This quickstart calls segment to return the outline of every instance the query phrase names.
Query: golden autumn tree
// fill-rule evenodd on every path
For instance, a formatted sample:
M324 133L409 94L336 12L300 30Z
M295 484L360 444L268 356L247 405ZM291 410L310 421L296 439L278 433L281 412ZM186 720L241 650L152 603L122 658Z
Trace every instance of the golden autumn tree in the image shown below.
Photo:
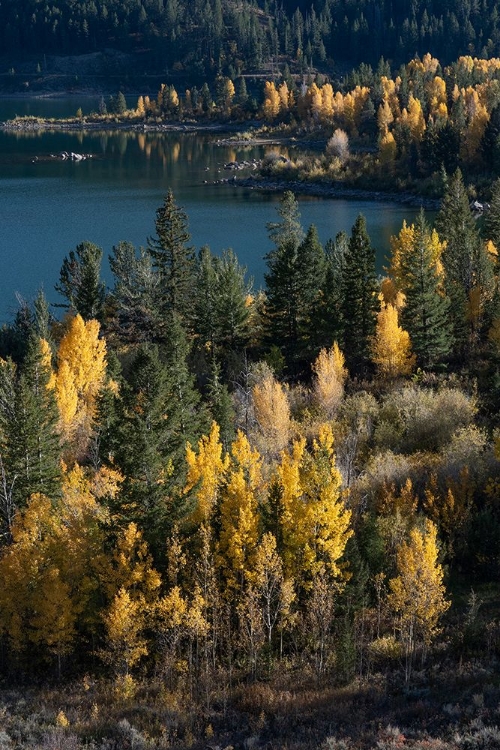
M311 453L306 448L306 440L300 439L295 441L290 452L284 452L276 473L276 488L280 494L281 512L278 521L285 575L306 588L310 587L312 578L325 568L331 577L338 580L342 578L342 569L340 562L347 542L352 533L350 526L351 512L346 508L341 492L341 476L335 465L331 425L325 424L320 428L318 438L314 441Z
M264 377L252 389L254 412L257 427L255 439L261 453L276 455L288 445L291 432L291 417L287 391L274 377L271 371L264 373Z
M393 304L384 304L377 315L377 323L376 332L372 344L372 359L378 370L384 377L393 378L409 375L415 366L416 359L411 350L410 334L398 325L398 309Z
M104 661L111 666L117 677L128 675L132 667L136 665L139 660L148 653L147 642L144 636L144 613L141 602L133 597L123 586L118 590L109 607L103 615L103 619L106 631L106 645L100 654Z
M280 95L276 89L274 82L266 81L264 85L264 97L262 107L262 115L265 120L271 121L277 118L280 111L281 102L280 99Z
M97 397L105 381L106 365L106 345L104 340L99 338L100 326L96 320L85 321L79 314L70 320L65 334L60 343L57 355L57 367L55 391L60 414L60 427L63 438L72 448L72 455L79 456L85 452L92 432L96 409Z
M423 656L439 631L439 620L451 604L445 597L446 591L443 583L444 571L438 560L437 529L431 521L426 518L422 531L415 527L410 531L409 540L400 547L397 556L397 576L389 581L390 592L388 598L388 604L396 616L397 625L404 648L406 659L406 680L410 678L414 656L418 646L421 645Z
M202 436L198 442L198 449L196 453L188 442L186 449L187 477L184 490L186 494L193 492L196 499L196 506L192 514L192 521L197 524L210 522L213 513L220 497L220 488L224 481L229 462L229 457L224 455L223 448L220 438L220 429L217 423L213 422L211 431L208 436Z
M345 358L336 341L330 350L322 349L319 354L312 367L314 373L313 390L315 402L324 413L327 419L333 418L342 400L344 392L344 384L347 377L348 373L345 367Z
M218 545L219 564L230 587L239 587L243 582L246 571L252 567L258 540L259 524L258 508L262 491L263 481L261 471L261 458L257 450L253 450L245 435L240 430L230 450L230 464L227 470L227 477L222 494L220 509L220 520L221 528Z

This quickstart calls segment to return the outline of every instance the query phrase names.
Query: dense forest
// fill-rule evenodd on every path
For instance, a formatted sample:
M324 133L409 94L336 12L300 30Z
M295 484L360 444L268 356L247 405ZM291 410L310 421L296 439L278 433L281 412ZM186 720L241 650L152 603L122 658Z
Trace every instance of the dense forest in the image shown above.
M198 78L212 78L218 73L234 76L259 70L264 65L277 69L287 63L299 72L315 67L331 73L333 64L354 65L362 62L376 65L382 55L397 65L417 54L432 53L447 63L464 53L487 58L497 55L500 36L498 7L490 0L472 3L467 0L451 0L443 4L427 0L395 3L364 0L354 3L347 0L314 0L310 2L267 0L241 0L237 3L226 0L96 0L75 3L68 0L41 2L32 0L1 0L0 11L1 46L4 55L33 59L40 70L50 68L49 55L76 55L112 49L134 54L134 60L129 62L129 72L160 73L166 70L194 81Z
M341 233L321 246L314 226L302 227L294 193L285 192L269 231L265 292L255 293L232 250L215 257L207 246L196 252L190 242L188 218L170 191L156 213L156 233L142 249L120 242L109 257L114 284L107 290L100 276L102 249L84 241L63 260L56 288L67 312L54 319L43 293L22 308L0 335L0 596L1 676L9 684L41 679L73 681L68 694L44 692L44 710L4 695L2 742L7 747L186 747L248 741L270 747L349 747L356 736L363 747L472 747L494 735L499 693L491 669L500 647L496 593L500 559L498 384L500 358L498 268L500 182L495 183L490 210L481 226L473 217L460 170L447 178L436 228L429 227L423 214L393 237L387 276L377 279L374 252L361 214L349 234ZM418 703L403 712L413 740L392 724L376 729L374 722L417 696ZM343 700L344 708L308 731L308 718L328 696ZM344 711L365 684L364 717L351 727ZM475 691L472 711L462 708L467 683ZM451 708L441 712L436 694L447 688ZM390 683L400 696L386 703Z

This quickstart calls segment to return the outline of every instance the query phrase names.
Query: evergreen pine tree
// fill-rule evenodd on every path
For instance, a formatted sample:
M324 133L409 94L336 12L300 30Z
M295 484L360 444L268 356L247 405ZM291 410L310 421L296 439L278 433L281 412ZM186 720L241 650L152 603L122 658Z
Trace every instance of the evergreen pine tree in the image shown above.
M158 322L158 311L156 307L156 300L158 295L159 277L153 270L151 254L141 247L138 252L131 243L121 242L113 248L113 253L109 257L109 264L115 280L114 286L109 298L112 317L107 323L112 332L121 339L131 343L137 343L154 340Z
M447 241L443 251L442 260L445 272L445 289L450 299L454 334L457 346L464 352L472 345L476 345L481 326L481 320L476 319L484 314L484 306L493 293L493 268L469 207L469 202L461 172L457 169L453 176L449 179L436 224L441 239Z
M52 373L40 339L33 336L29 339L27 354L23 363L16 372L14 367L9 367L5 362L2 366L2 380L0 402L0 424L2 435L2 459L7 485L11 487L13 502L17 508L25 507L33 493L42 493L54 500L61 494L61 446L57 426L59 417L53 388L50 383Z
M415 225L415 242L411 252L406 254L402 260L402 268L405 284L403 291L407 300L402 311L402 324L409 333L413 351L416 353L418 366L431 367L442 361L451 349L452 341L449 313L450 301L443 293L437 267L432 255L430 243L430 231L422 211Z
M314 320L314 326L321 347L330 347L333 341L343 341L343 297L345 266L345 260L349 244L349 236L344 232L339 232L334 240L328 240L325 246L325 270L321 296L315 309Z
M343 349L349 369L353 371L361 371L370 358L370 344L376 328L376 315L379 307L378 298L378 288L375 263L375 252L367 232L365 218L360 214L353 225L348 250L345 257L345 268L343 290L344 345Z
M266 255L268 271L265 275L267 298L268 339L283 350L289 363L295 362L297 356L298 342L299 291L301 282L298 272L298 250L303 239L303 234L297 202L292 192L286 191L283 196L278 211L282 221L267 224L270 238L276 247Z
M159 284L157 290L157 302L162 321L159 333L160 338L164 338L167 319L172 315L179 315L186 324L191 319L194 301L196 278L195 250L189 245L188 219L184 211L176 204L172 191L169 189L162 206L157 209L155 222L156 236L149 239L148 244L153 263L153 267L159 276Z
M102 250L96 244L86 241L77 246L75 251L70 251L69 255L64 258L60 273L60 280L55 286L56 291L68 301L57 306L68 308L81 316L86 321L93 319L102 320L105 292L105 285L100 279L100 272L102 257Z
M493 183L492 189L492 193L489 210L485 213L485 232L486 238L492 241L498 251L500 248L500 178Z

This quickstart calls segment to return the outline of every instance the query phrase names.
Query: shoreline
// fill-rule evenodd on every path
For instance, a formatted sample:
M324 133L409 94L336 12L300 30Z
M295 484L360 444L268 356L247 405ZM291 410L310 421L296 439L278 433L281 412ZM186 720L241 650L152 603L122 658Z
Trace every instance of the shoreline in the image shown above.
M252 128L256 123L189 122L183 123L175 122L153 123L138 122L134 123L117 120L91 121L73 119L66 121L24 117L0 123L0 130L4 132L25 133L46 131L81 132L85 130L109 132L116 130L141 133L225 133L229 134ZM233 177L207 183L211 185L231 185L238 188L247 188L271 192L282 192L289 190L298 195L309 195L314 197L352 199L395 203L413 206L435 211L439 210L441 201L433 198L428 198L407 192L395 193L381 190L352 187L338 181L333 181L328 184L311 182L278 180L261 176ZM253 138L223 138L216 141L217 145L251 146L256 145L281 145L291 143L297 147L301 144L291 137L263 137L257 135Z
M333 182L329 185L318 183L295 181L278 181L266 178L254 177L246 177L242 178L234 177L221 182L237 187L255 189L272 192L282 192L289 190L298 195L309 195L315 197L346 199L352 199L396 203L404 205L409 205L435 211L439 210L441 203L439 199L426 198L405 192L399 193L394 193L377 190L371 190L349 187L339 182Z

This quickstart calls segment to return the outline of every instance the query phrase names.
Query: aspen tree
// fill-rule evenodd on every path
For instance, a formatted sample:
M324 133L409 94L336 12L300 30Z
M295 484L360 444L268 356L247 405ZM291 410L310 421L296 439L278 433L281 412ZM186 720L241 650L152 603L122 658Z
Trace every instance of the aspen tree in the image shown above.
M248 440L242 432L238 432L236 439L232 445L230 453L230 463L220 505L220 520L221 528L218 546L219 562L230 588L238 587L242 585L246 571L252 568L258 539L259 520L258 509L262 491L261 458L258 452L252 449Z
M217 423L213 422L211 431L209 436L202 436L198 442L198 450L196 454L188 441L186 448L186 460L188 468L184 493L193 491L197 501L197 505L192 515L192 520L196 523L209 523L216 508L220 497L221 486L224 482L230 459L228 455L223 455L223 448L219 438L220 430Z
M84 321L80 315L76 315L69 323L67 330L60 343L57 355L56 394L60 415L60 426L62 435L78 456L86 450L93 427L98 395L104 383L106 366L106 342L99 338L100 325L96 320Z
M280 96L273 82L266 81L264 87L264 99L262 107L262 113L265 120L271 121L277 118L280 111Z
M451 604L445 597L446 591L443 583L444 571L438 560L437 530L434 524L427 518L421 531L417 528L411 529L408 542L403 544L397 554L397 576L389 581L390 594L387 602L395 614L400 636L404 646L406 659L406 681L410 679L415 652L419 644L423 647L423 656L439 632L439 620Z
M398 312L395 306L390 304L384 304L378 314L376 331L372 346L372 359L380 373L388 378L409 375L415 366L416 358L411 352L411 344L408 332L398 325Z
M132 667L136 665L140 659L148 653L147 642L143 635L143 631L145 626L143 606L140 600L132 598L128 591L122 587L117 592L107 610L102 616L106 631L106 647L101 652L101 658L112 667L117 676L123 676L128 675Z
M330 425L322 425L311 452L307 452L304 438L294 442L291 451L282 453L281 463L277 468L277 480L281 493L282 514L279 520L285 575L308 589L317 572L325 567L334 579L343 578L340 563L347 541L352 534L350 527L351 514L341 498L341 476L335 465L332 431Z
M336 341L333 346L330 350L322 349L312 367L315 376L313 382L313 391L316 403L324 413L327 419L333 418L342 400L344 392L344 384L348 374L345 368L345 358Z
M276 455L285 448L288 443L291 431L291 416L287 393L285 389L274 377L272 373L268 372L261 381L253 387L252 393L255 419L258 427L257 440L260 446L261 453L267 453L271 455Z

